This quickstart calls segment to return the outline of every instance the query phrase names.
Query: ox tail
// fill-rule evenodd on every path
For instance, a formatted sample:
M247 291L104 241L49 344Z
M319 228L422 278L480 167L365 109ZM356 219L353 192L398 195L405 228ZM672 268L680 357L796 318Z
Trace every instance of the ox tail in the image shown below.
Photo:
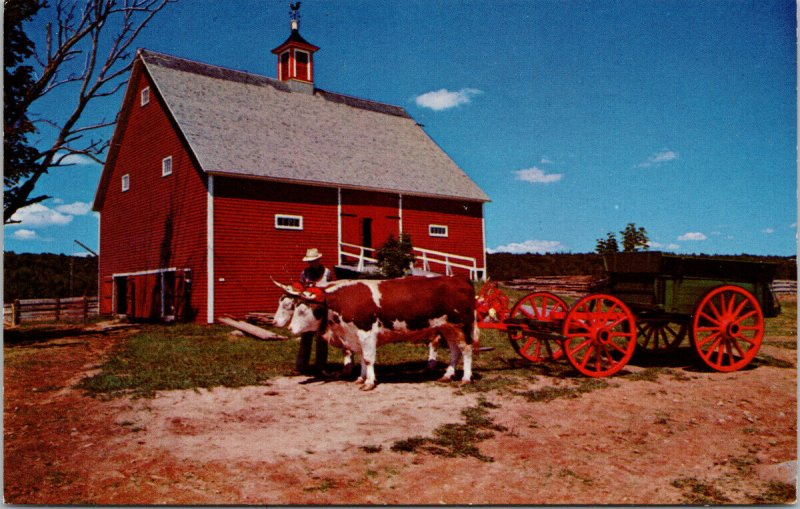
M476 310L474 313L474 319L472 325L472 330L470 335L469 331L465 330L465 334L467 334L467 343L472 345L472 350L473 356L477 356L479 352L480 348L480 328L478 327L477 312Z

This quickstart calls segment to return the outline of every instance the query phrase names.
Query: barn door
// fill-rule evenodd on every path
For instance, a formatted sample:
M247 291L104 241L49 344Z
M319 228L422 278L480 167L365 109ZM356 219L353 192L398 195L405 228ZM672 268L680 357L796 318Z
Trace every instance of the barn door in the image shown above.
M107 276L102 279L100 289L100 307L99 311L101 315L111 315L113 312L113 307L114 281L113 276Z

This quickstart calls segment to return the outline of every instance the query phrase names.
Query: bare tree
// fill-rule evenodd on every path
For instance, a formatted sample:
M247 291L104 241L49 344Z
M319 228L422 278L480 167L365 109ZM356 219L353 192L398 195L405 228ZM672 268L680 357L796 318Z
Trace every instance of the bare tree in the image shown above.
M57 0L52 7L46 0L4 0L6 11L21 4L33 5L34 16L49 16L54 18L44 26L44 47L36 48L23 64L32 67L32 79L26 84L25 91L14 98L13 109L6 98L6 129L25 124L29 118L36 131L45 126L54 134L46 143L31 140L31 133L27 134L26 142L33 151L31 156L10 167L6 158L4 185L4 224L18 222L11 218L18 209L50 198L44 195L32 196L38 180L51 169L70 166L68 156L81 155L100 163L111 140L98 131L115 123L117 118L106 118L86 109L96 100L114 95L125 86L133 61L131 57L132 44L153 17L173 0ZM33 115L30 108L57 89L68 89L72 102L65 105L60 115Z

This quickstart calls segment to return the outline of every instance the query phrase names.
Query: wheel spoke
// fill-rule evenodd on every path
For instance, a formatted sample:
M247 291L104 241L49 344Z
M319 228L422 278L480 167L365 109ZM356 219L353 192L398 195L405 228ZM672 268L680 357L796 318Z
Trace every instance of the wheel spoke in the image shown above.
M718 334L715 340L707 350L705 350L708 354L704 356L707 358L711 358L710 357L717 346L718 345L719 345L722 340L722 339Z
M591 357L591 354L594 350L594 345L589 344L589 347L582 358L580 364L582 368L585 368L587 364Z
M715 338L716 338L720 337L721 333L722 332L718 331L714 333L707 336L701 340L697 340L697 346L701 348L707 344L710 341Z
M736 319L733 323L738 325L739 324L749 318L753 316L758 314L757 310L752 310Z
M722 315L715 305L714 305L713 301L709 300L708 303L709 308L711 309L714 314L716 318L716 320L711 320L718 324L721 323L722 319ZM704 314L710 319L712 318L705 313L702 314Z
M715 319L710 316L706 313L701 311L700 316L701 317L705 318L709 321L717 326L721 326L723 322L719 319Z
M745 358L745 353L742 349L739 343L736 338L732 338L730 342L736 349L741 357Z

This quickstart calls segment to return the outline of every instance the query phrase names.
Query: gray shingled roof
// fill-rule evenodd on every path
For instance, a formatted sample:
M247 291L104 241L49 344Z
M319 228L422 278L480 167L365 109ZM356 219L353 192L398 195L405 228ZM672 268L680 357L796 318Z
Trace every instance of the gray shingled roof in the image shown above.
M438 196L488 201L488 197L426 134L402 108L328 92L316 89L314 94L291 92L286 83L265 77L190 61L148 51L140 51L141 57L154 82L204 171L211 173L251 176L280 180L389 191L426 196Z

